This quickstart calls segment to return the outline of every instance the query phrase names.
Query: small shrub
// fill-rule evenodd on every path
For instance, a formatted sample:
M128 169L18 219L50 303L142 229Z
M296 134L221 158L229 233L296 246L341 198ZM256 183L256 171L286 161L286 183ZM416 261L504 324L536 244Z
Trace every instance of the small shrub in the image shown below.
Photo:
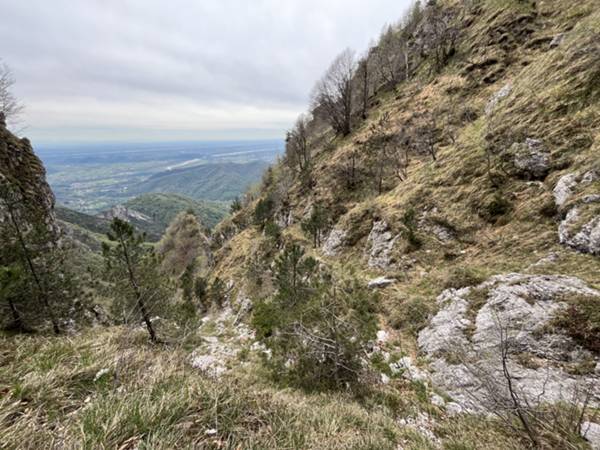
M553 322L553 325L563 329L574 340L580 345L596 354L600 354L600 300L597 298L581 296L576 297L568 300L569 306L559 314Z
M280 242L281 236L281 229L276 223L272 221L268 221L265 225L264 228L264 232L265 236L266 236L276 243Z
M242 204L239 198L240 197L235 197L232 201L230 207L230 213L233 214L234 214L242 209Z
M444 283L444 288L447 289L453 288L454 289L458 289L470 286L474 286L480 284L487 278L480 270L470 267L456 267L449 272Z
M294 244L286 248L276 262L275 279L278 290L274 296L266 300L257 302L254 307L252 323L258 337L262 339L272 352L272 358L268 363L275 377L283 382L309 390L336 389L358 386L365 371L361 358L367 342L372 339L377 328L377 324L371 292L356 281L342 284L335 283L328 275L318 272L314 259L304 256L303 250Z
M512 204L507 198L503 197L500 193L496 193L491 201L485 205L483 209L480 213L485 220L492 223L496 222L499 217L504 215L508 213L512 210Z
M429 317L433 311L433 305L422 298L414 298L408 299L399 304L392 314L391 324L394 328L408 331L414 335L418 334L421 330L427 326Z
M409 208L404 214L401 220L404 226L406 231L406 237L409 244L411 250L415 250L419 249L422 245L422 241L417 234L417 230L416 213L413 208Z
M258 226L262 229L268 221L272 219L274 212L275 207L275 203L273 199L269 196L261 199L257 202L254 212L254 224Z
M539 212L543 217L552 218L556 217L558 213L558 210L555 202L553 198L549 196L539 208Z

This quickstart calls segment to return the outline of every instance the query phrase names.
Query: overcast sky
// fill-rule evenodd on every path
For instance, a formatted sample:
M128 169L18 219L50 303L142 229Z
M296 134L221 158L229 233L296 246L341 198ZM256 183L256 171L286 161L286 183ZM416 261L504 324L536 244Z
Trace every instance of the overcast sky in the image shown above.
M397 20L408 5L407 0L11 0L0 0L0 58L11 67L17 81L14 91L26 106L23 122L26 127L24 134L39 143L115 140L127 141L279 138L306 107L312 86L334 57L346 47L363 51L386 24Z

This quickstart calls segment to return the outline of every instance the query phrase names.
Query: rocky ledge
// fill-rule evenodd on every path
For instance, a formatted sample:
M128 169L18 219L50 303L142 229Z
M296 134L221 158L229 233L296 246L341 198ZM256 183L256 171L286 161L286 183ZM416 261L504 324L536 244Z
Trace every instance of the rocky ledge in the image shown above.
M600 356L580 347L569 335L553 325L553 320L568 307L570 299L577 298L600 303L600 292L587 286L582 280L573 277L509 274L493 277L478 286L446 290L438 298L439 311L418 337L420 350L429 357L433 383L469 411L490 410L497 402L510 401L506 373L510 374L514 389L523 401L540 403L564 401L577 403L579 395L590 394L592 404L600 405Z

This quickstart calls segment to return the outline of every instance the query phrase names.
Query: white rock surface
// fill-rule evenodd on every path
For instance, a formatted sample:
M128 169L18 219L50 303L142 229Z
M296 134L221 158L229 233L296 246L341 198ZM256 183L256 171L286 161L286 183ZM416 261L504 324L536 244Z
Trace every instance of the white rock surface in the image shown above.
M374 289L387 287L388 286L396 282L396 280L392 278L382 277L378 277L368 282L368 288Z
M592 450L600 450L600 424L589 422L582 422L582 427L581 432L582 436L590 443Z
M566 304L562 301L568 295L582 295L600 298L600 292L590 288L582 281L574 277L510 274L494 277L479 286L446 290L437 299L440 309L429 325L419 334L418 341L421 350L431 359L432 379L434 384L443 389L457 402L466 408L477 410L485 405L487 392L482 386L482 380L489 380L499 393L504 393L506 382L503 375L500 355L501 329L511 349L508 361L508 366L520 395L550 401L570 400L577 386L590 385L595 391L596 401L600 401L600 379L597 374L575 375L567 372L562 363L577 363L599 358L579 348L567 335L551 334L544 328ZM473 319L469 313L470 303L469 294L485 295L483 303ZM527 355L541 362L538 369L529 364L526 368L518 355Z
M487 115L491 114L499 102L503 99L509 95L512 90L512 83L509 82L504 86L495 94L491 98L488 102L485 108L485 114Z
M409 357L402 357L398 362L390 364L390 369L394 375L401 373L403 378L407 379L411 381L416 381L425 382L429 379L429 375L424 371L415 366L412 359Z
M570 206L564 218L560 223L558 231L560 243L581 252L600 256L600 215L593 213L600 201L600 193L587 195L574 204ZM573 197L578 190L600 179L600 175L595 171L589 171L583 174L571 173L560 178L555 187L553 192L556 205L561 209ZM590 217L589 211L593 212ZM589 218L582 220L585 216Z
M372 268L386 269L390 266L391 260L391 253L394 245L398 237L393 235L387 223L382 220L374 223L367 240L368 266Z
M347 234L344 230L334 228L329 234L323 245L323 253L327 256L335 256L339 254L343 248L345 239Z
M560 178L555 187L553 191L555 202L558 207L562 207L570 198L573 194L574 190L578 183L577 180L577 174L571 173L564 176Z
M380 343L384 343L388 340L389 336L389 334L384 330L378 330L376 336L377 334L377 342Z
M567 214L564 220L559 223L559 242L583 253L587 253L600 256L600 216L596 216L579 227L577 225L580 220L580 209L574 206Z
M535 139L527 138L524 143L516 143L511 146L510 152L513 156L513 164L518 175L530 179L543 179L549 173L551 166L550 154L543 145L542 141Z

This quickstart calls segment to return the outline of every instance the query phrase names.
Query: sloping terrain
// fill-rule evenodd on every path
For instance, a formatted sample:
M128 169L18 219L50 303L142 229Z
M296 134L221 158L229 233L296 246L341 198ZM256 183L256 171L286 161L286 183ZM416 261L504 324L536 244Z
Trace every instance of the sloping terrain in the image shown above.
M150 193L139 196L124 203L125 207L132 209L150 217L160 228L161 234L179 213L188 210L193 211L204 227L211 229L223 219L228 214L229 208L227 202L222 202L202 200L194 200L186 196L175 194L170 194Z

